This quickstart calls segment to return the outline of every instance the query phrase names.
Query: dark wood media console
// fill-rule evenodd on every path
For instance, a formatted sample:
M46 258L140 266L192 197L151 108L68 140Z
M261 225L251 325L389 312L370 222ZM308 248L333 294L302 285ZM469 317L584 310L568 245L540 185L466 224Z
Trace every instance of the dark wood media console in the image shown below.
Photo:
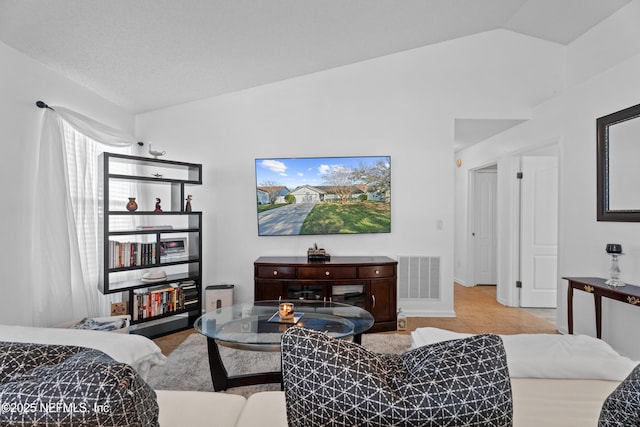
M395 331L397 326L397 261L385 256L363 257L358 256L338 257L332 256L330 261L318 261L308 262L307 257L260 257L254 263L254 300L302 299L323 300L354 305L369 311L375 318L374 326L367 332Z

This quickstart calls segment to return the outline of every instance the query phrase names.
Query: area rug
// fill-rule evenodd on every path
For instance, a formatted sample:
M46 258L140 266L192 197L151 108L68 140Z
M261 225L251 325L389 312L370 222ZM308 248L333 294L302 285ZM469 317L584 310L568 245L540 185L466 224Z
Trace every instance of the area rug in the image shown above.
M214 391L208 361L207 340L202 334L193 333L180 346L169 355L165 364L152 367L146 380L154 389L165 390L181 390ZM233 375L280 370L280 353L272 352L244 351L220 346L221 357L229 375ZM363 346L378 353L392 353L399 354L409 349L411 344L411 336L392 333L363 334L362 341ZM247 396L257 392L269 390L280 390L280 384L267 384L261 385L232 388L225 392Z

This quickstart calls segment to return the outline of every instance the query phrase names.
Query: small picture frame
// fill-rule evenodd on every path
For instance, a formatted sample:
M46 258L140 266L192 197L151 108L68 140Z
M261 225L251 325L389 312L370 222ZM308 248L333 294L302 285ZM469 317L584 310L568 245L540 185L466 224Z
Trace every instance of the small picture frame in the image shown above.
M160 250L160 256L166 260L180 260L188 258L188 242L186 237L179 237L177 238L169 238L161 239Z

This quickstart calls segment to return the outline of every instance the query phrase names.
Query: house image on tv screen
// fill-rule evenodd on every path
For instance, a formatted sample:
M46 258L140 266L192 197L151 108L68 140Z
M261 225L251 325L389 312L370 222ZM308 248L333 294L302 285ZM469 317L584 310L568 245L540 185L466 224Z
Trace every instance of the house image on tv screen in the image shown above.
M389 233L391 224L391 175L390 156L368 156L362 157L288 158L256 159L256 194L258 221L258 235L263 236L373 233Z

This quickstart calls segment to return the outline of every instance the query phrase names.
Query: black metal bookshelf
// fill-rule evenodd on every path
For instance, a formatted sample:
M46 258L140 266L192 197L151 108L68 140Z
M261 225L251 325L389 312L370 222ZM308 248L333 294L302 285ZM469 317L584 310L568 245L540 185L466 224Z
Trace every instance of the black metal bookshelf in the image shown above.
M202 165L198 164L104 152L100 157L100 239L100 272L99 289L103 294L121 293L132 319L130 332L141 334L152 338L192 326L196 318L200 316L202 309L202 212L189 210L185 203L188 187L202 185ZM122 210L113 208L112 185L118 181L135 182L144 194L144 187L161 188L169 197L161 212L149 209L130 211L126 209L127 201L122 201ZM158 288L177 289L184 283L195 283L195 294L190 291L188 305L175 299L170 291L158 297ZM185 256L171 256L165 252L165 244L172 241L183 241ZM144 294L144 288L155 291L154 298L164 298L153 302L153 311L146 307L141 308L139 294ZM113 225L113 219L119 217L132 217L143 226L123 229ZM170 270L166 277L153 281L142 279L145 272L152 274L161 270ZM181 223L176 226L154 226L160 219ZM152 203L150 193L146 196L148 206ZM122 168L132 172L122 174Z

